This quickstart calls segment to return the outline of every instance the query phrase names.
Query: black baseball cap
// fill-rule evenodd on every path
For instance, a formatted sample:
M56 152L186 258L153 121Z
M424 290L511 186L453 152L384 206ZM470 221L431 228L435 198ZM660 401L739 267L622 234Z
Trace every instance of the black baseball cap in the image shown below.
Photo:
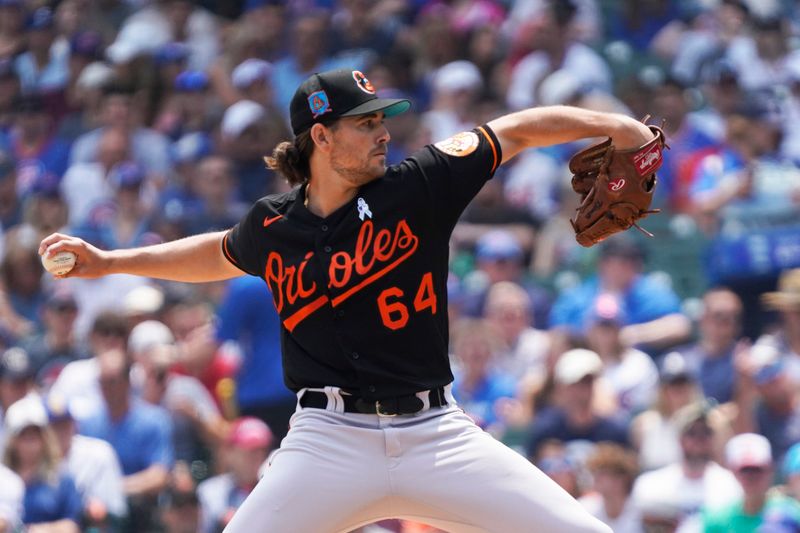
M410 103L407 99L378 98L375 89L363 73L357 70L338 69L314 74L305 80L299 87L292 98L290 106L291 123L294 134L299 134L318 122L325 122L342 117L360 115L383 111L387 118L409 110Z

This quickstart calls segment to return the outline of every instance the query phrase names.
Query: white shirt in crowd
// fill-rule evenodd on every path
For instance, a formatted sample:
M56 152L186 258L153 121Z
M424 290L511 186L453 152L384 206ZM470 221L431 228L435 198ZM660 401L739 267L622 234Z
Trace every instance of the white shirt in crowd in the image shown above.
M22 525L21 521L23 510L23 501L25 490L25 485L21 478L15 473L1 463L0 464L0 521L4 521L9 527L9 531L15 531Z
M123 474L116 453L109 443L103 440L80 435L75 435L72 440L69 454L65 459L66 469L73 478L76 485L85 502L90 499L101 501L105 506L109 514L119 517L127 515L127 506L123 486Z
M624 506L620 515L613 519L608 516L604 506L602 497L597 493L589 493L578 500L589 513L610 527L614 533L643 533L642 518L641 513L630 496Z
M714 509L733 504L742 497L742 490L733 473L711 461L706 468L703 476L697 479L687 479L681 463L670 464L662 468L641 474L636 480L632 493L632 497L636 505L646 515L646 509L672 509L683 520L690 519L703 508Z

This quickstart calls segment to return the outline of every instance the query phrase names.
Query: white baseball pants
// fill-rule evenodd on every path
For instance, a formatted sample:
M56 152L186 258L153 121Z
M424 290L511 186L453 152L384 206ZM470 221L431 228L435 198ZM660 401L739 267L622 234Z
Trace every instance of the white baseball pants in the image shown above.
M452 533L591 532L611 532L610 528L591 516L576 500L527 460L480 429L457 406L435 408L413 415L393 417L337 412L341 407L335 390L329 397L328 410L299 408L291 420L291 428L278 451L274 453L262 479L234 516L224 533L322 533L345 532L382 519L401 518L429 524Z

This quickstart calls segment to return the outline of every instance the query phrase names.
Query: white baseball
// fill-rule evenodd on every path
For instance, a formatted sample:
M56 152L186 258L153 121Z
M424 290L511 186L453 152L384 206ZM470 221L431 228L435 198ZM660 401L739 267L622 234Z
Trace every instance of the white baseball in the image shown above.
M51 257L47 257L46 255L42 255L41 260L44 267L47 271L54 275L63 275L71 271L75 264L77 258L75 253L68 251L62 251Z

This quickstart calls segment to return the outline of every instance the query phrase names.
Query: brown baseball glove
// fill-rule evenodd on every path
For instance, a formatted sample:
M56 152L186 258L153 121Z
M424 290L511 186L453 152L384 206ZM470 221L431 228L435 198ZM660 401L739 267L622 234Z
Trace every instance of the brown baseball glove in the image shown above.
M616 233L634 226L649 236L653 235L638 226L636 221L660 210L649 210L657 181L655 172L662 164L664 147L669 148L665 142L665 136L661 127L650 125L655 137L637 149L616 150L610 138L577 153L570 159L569 168L572 174L572 187L582 198L575 217L571 222L579 244L589 247Z

